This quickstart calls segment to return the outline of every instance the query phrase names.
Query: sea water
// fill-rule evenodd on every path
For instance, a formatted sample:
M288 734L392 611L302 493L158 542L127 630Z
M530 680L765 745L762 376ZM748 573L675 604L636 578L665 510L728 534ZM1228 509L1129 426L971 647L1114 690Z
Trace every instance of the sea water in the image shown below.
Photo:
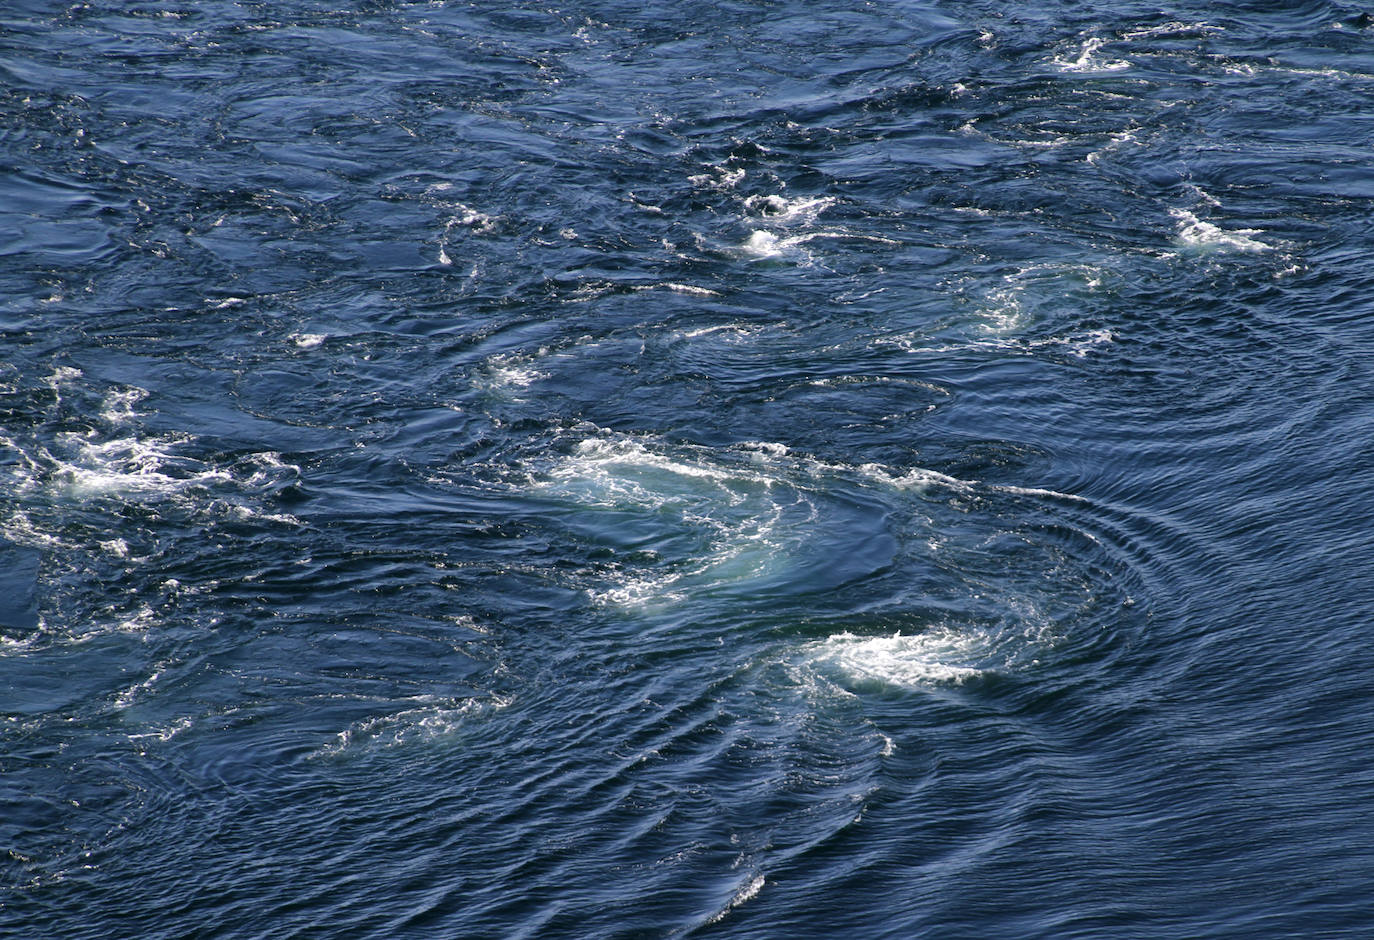
M1374 20L1356 3L705 2L32 2L0 10L0 933L17 937L1367 937L1373 929L1374 672L1373 210Z

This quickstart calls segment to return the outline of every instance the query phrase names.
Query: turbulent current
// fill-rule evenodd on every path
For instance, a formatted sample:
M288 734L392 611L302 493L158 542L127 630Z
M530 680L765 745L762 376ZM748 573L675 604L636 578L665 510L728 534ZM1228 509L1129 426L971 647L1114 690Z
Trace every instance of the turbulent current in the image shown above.
M1374 933L1374 238L1374 19L1356 3L1049 3L823 0L408 2L15 0L0 8L0 934L22 938L1367 937Z

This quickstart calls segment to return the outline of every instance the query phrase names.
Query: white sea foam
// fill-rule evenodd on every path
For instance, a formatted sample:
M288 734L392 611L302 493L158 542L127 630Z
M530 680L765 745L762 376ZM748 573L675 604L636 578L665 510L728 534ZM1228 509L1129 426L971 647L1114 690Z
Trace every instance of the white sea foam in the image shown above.
M294 333L288 337L298 347L304 349L311 349L319 347L327 338L327 334L315 333Z
M127 559L130 553L129 547L126 541L120 537L112 540L102 541L97 544L108 554L118 558Z
M700 496L697 481L705 480L717 483L729 483L739 480L738 474L726 468L713 466L703 460L669 456L651 449L641 440L628 436L608 435L582 440L576 445L571 457L551 470L550 477L553 481L577 486L583 494L604 505L622 505L628 503L658 507L678 497Z
M1076 73L1107 72L1128 69L1131 64L1126 60L1104 58L1098 55L1103 46L1110 41L1101 37L1088 37L1077 50L1077 58L1069 59L1067 54L1055 57L1051 62L1062 71Z
M840 231L827 230L807 232L794 235L781 235L762 229L752 231L750 235L737 249L745 257L760 259L786 259L810 262L811 256L803 246L816 239L843 239L873 242L883 244L897 244L892 240L879 236L853 235Z
M1262 230L1252 229L1225 230L1214 224L1200 219L1189 210L1174 208L1169 212L1179 223L1178 243L1192 249L1206 251L1232 250L1254 252L1271 250L1271 246L1253 237L1262 234Z
M153 607L145 603L139 605L138 609L118 622L115 628L118 632L133 634L145 634L158 620L157 613Z
M744 200L747 209L757 214L768 218L770 223L785 225L797 223L805 224L815 221L821 212L833 205L837 200L833 197L797 197L789 199L779 195L753 195Z
M1019 495L1050 498L1076 502L1088 502L1084 497L1074 494L1038 487L1026 487L1013 485L995 484L989 484L989 488L1002 492Z
M785 445L777 442L759 441L744 441L739 446L752 454L757 461L761 461L766 457L775 459L785 457L790 453L790 449Z
M1202 22L1172 21L1164 24L1128 30L1121 34L1122 38L1128 40L1147 38L1178 36L1195 36L1203 34L1219 33L1225 31L1223 27L1215 26Z
M101 418L112 424L121 424L132 420L137 414L134 409L135 405L149 394L143 389L135 387L112 390L107 396L102 406L100 413Z
M145 438L129 437L103 441L76 434L63 434L58 436L65 449L75 449L75 457L69 460L56 459L56 478L63 480L77 494L118 493L145 493L179 491L189 487L233 480L227 471L176 454L180 442L170 438Z
M250 459L268 473L275 475L282 472L298 475L302 470L299 465L285 461L279 453L271 451L264 451L253 454ZM259 470L250 478L249 483L265 482Z
M59 402L62 387L73 382L83 376L83 372L78 368L63 366L56 368L44 381L58 396Z
M498 221L497 217L479 211L460 203L456 203L451 207L456 211L445 224L445 233L456 227L468 228L478 233L485 233L490 232Z
M866 476L871 480L893 488L906 489L912 488L921 489L932 487L945 487L967 492L974 484L939 472L922 468L916 468L897 475L887 468L875 463L866 463L857 468L858 472Z
M640 562L611 572L608 581L588 590L595 602L629 607L678 602L700 589L733 586L784 573L801 539L798 528L816 516L808 494L787 480L787 470L777 463L775 445L749 445L717 455L704 449L666 447L654 440L602 433L579 442L566 458L536 479L535 491L588 508L645 515L674 537L688 540L684 555L645 567Z
M991 671L992 646L984 636L973 633L936 628L926 632L914 634L897 633L887 636L859 636L846 632L809 645L804 653L816 668L838 671L849 682L884 684L907 688L916 688L938 683L960 683Z
M116 697L114 703L115 707L119 709L126 709L130 707L147 692L153 688L163 675L168 663L162 663L155 667L153 672L144 679L122 690Z
M533 477L534 491L554 499L601 512L625 513L662 533L677 546L674 556L648 558L637 548L634 563L611 565L603 581L587 590L596 603L637 607L681 602L704 591L737 590L743 585L764 584L834 569L833 558L821 559L809 550L826 518L827 493L833 486L880 485L895 490L964 484L932 471L914 470L896 474L876 465L850 466L792 453L784 444L756 440L721 449L673 447L651 438L599 432L578 442L565 458ZM623 526L618 516L586 516L600 536Z
M626 196L630 204L641 211L657 215L663 215L665 210L661 206L643 202L639 198L634 192L628 192Z
M517 354L495 355L487 360L482 374L479 378L477 384L484 389L495 391L527 388L539 380L548 377L546 373L535 368L531 359ZM547 355L547 349L540 349L540 355Z
M782 484L809 490L824 488L828 480L849 478L894 489L920 489L936 486L967 491L978 484L928 469L914 468L897 471L876 463L853 465L826 461L793 452L784 444L764 441L745 441L717 455L708 450L694 449L674 453L650 439L604 433L578 442L570 456L549 470L541 486L573 495L584 502L602 506L635 506L658 509L668 506L699 506L705 509L739 506Z
M803 236L782 237L765 230L754 230L740 247L741 253L757 258L780 258L794 252L807 239Z
M919 467L896 469L876 463L850 464L819 459L776 442L749 441L718 449L671 445L649 436L622 435L596 429L556 463L529 474L533 492L563 505L588 510L570 517L574 525L588 525L598 539L615 538L616 531L637 532L624 544L625 562L612 555L597 582L586 590L595 603L642 608L700 598L703 591L733 593L753 584L776 589L801 577L813 586L833 575L843 579L863 573L835 558L836 547L827 530L834 511L854 538L867 538L852 524L852 502L857 493L869 491L857 500L877 525L882 505L924 498L930 490L1072 499L1077 497L1046 489L986 484ZM649 531L671 548L665 556L646 550L642 538ZM827 544L824 558L813 547ZM831 493L845 494L833 503Z
M618 582L613 582L607 586L593 588L588 591L588 596L594 603L616 607L643 607L656 603L678 603L688 598L684 591L674 588L688 573L679 571L660 575L630 576Z
M50 550L69 550L70 546L50 531L51 527L35 523L27 511L16 510L7 518L0 520L0 536L11 543Z
M732 168L716 165L710 165L706 173L689 176L688 181L697 187L721 190L733 189L745 179L746 171L742 168Z
M1020 290L1015 287L991 290L987 298L990 303L983 312L983 323L979 325L983 331L998 334L1004 334L1017 331L1026 325L1029 318L1020 301Z

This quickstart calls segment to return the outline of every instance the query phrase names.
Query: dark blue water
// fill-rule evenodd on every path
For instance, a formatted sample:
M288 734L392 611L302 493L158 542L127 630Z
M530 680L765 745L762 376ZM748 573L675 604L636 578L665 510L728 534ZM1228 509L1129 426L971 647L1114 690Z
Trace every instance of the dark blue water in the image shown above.
M895 2L511 3L7 2L0 18L0 930L15 937L1367 937L1374 931L1374 487L1374 20L1356 4Z

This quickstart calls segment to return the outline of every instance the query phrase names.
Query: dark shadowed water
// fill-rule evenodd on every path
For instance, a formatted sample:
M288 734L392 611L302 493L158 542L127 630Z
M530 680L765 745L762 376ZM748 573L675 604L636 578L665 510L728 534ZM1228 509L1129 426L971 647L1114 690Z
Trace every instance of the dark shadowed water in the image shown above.
M1356 4L794 0L457 2L10 2L0 7L0 934L24 938L343 937L1370 937L1374 888L1374 20Z

